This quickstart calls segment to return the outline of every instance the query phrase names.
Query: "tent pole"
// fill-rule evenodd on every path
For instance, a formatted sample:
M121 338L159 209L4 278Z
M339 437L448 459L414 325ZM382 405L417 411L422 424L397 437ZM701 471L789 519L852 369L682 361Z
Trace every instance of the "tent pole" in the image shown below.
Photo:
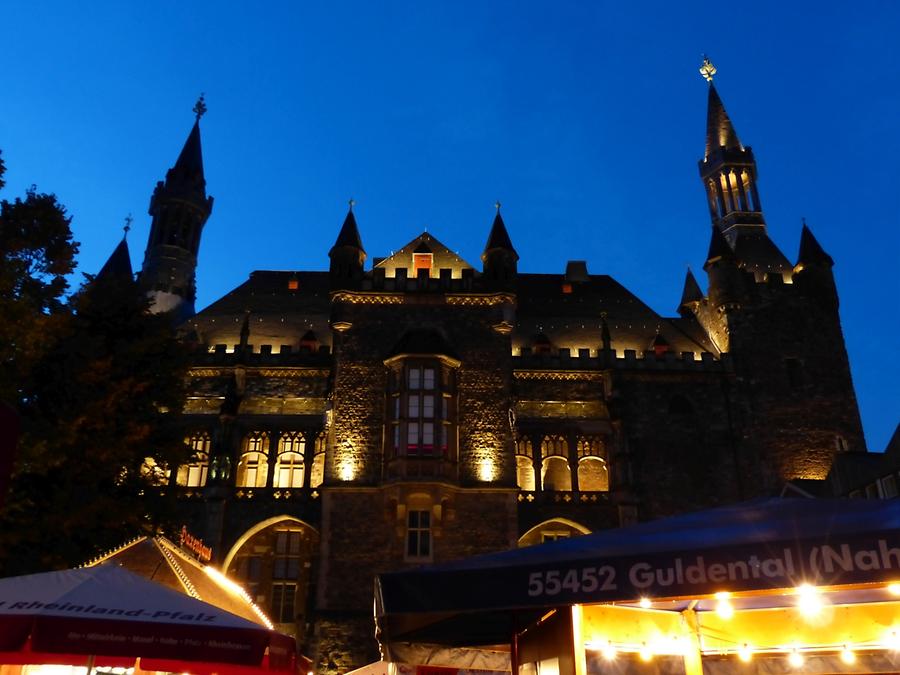
M87 670L86 675L92 675L94 670L95 660L95 655L91 653L88 657L87 666L86 665Z

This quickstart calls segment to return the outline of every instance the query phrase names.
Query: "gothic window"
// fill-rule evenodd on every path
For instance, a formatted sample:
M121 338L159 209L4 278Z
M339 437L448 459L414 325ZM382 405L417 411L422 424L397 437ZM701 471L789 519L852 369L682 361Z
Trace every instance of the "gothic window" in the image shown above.
M273 482L273 486L277 488L303 488L304 472L304 460L305 440L302 434L298 432L285 432L279 437L278 451Z
M427 510L410 510L407 514L406 560L422 560L431 558L431 513Z
M532 450L532 444L530 439L526 437L522 437L517 440L516 445L517 483L519 489L532 492L535 488L535 475Z
M579 437L576 445L578 460L578 466L577 470L579 490L586 492L609 491L609 476L608 467L605 457L605 450L601 438L596 436Z
M453 397L455 387L454 370L437 360L409 360L394 368L391 372L388 401L388 415L387 444L390 456L452 458L455 454L456 435L455 422L456 412Z
M269 437L265 432L253 432L244 439L242 453L238 464L236 482L237 487L245 487L249 488L260 487L265 487L267 482L268 462L268 453Z
M191 448L192 453L191 462L179 466L176 478L177 485L187 487L203 487L207 481L209 466L209 456L211 444L211 439L209 433L199 433L185 439L185 443Z
M326 440L326 436L325 432L321 432L316 438L314 445L314 453L311 467L310 482L310 487L317 488L322 484L324 475L324 467Z
M554 435L543 437L541 445L542 469L542 486L545 491L572 491L572 481L568 458L568 444L564 436Z

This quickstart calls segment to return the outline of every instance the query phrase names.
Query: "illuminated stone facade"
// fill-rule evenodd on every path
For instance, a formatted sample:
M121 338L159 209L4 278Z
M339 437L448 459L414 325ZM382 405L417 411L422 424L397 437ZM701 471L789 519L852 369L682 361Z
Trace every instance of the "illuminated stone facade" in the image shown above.
M768 237L759 201L753 152L741 145L714 88L710 88L708 145L699 169L708 194L713 227L705 294L689 272L676 318L659 316L609 276L589 273L586 262L572 261L562 273L524 273L499 209L477 270L428 233L369 265L352 208L329 254L329 271L256 272L244 283L181 325L186 338L198 345L190 382L186 435L198 454L194 464L172 472L190 529L212 547L217 561L247 584L279 623L296 633L323 673L343 671L377 658L372 611L373 574L382 571L503 549L769 493L791 478L825 478L836 452L865 449L838 313L830 260L804 225L799 260L792 266ZM154 224L142 281L170 306L192 307L194 278L181 263L196 254L200 231L212 205L203 183L198 126L154 199ZM167 272L166 260L181 261Z

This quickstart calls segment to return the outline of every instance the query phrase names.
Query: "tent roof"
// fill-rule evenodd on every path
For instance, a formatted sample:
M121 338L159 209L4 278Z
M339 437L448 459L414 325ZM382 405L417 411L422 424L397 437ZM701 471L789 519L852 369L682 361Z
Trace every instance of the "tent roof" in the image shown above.
M549 609L576 603L629 602L641 597L666 598L708 595L722 590L731 592L791 588L805 581L823 586L892 580L900 568L900 500L820 500L775 498L717 508L527 548L480 556L450 563L379 575L376 581L376 608L383 641L422 641L460 645L496 644L508 640L514 628L523 628Z

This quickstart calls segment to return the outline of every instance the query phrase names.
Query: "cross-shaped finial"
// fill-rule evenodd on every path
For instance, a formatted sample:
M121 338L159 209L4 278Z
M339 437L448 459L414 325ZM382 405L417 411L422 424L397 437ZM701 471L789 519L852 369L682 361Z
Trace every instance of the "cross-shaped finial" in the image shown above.
M205 103L205 97L202 91L195 105L192 110L196 115L196 120L200 121L199 120L207 111L207 107Z
M349 206L349 210L352 211L356 203L355 199L351 198L350 198L348 202Z
M130 212L124 219L125 224L123 228L124 234L123 238L127 238L127 235L131 228L131 223L132 225L133 219Z
M495 207L498 213L499 213L501 207L501 203L499 200L495 202Z
M713 80L713 76L716 74L717 70L705 53L703 56L703 62L699 70L700 74L706 81L711 83Z

